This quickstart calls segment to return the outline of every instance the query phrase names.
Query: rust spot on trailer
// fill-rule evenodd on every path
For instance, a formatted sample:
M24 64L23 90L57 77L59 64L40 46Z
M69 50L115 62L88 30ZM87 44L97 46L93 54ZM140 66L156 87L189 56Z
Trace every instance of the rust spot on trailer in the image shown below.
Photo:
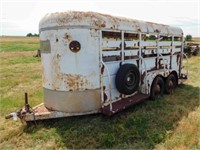
M108 100L108 96L107 96L105 91L106 87L104 85L103 88L103 96L104 102Z
M115 25L113 25L109 28L114 29L115 29Z
M106 22L104 21L101 25L101 27L106 27Z
M71 41L72 39L71 35L70 35L66 33L65 34L63 38L66 40Z
M81 75L75 74L65 74L61 72L60 63L61 59L61 55L57 53L53 59L52 63L52 67L54 71L53 73L52 71L52 75L53 81L52 86L54 90L60 90L61 85L63 85L64 84L67 90L68 89L69 91L80 90L85 90L86 88L91 86L88 81L86 77ZM46 82L45 79L44 82Z
M134 21L135 25L134 29L135 27L137 31L140 32L141 32L141 30L140 26L137 21Z
M56 55L58 59L62 56L59 54Z
M88 80L84 76L80 75L65 74L64 76L64 80L68 89L73 91L76 90L84 90L86 89L88 84Z
M52 83L52 86L54 90L58 90L62 81L60 80L62 76L60 73L60 64L61 56L58 54L57 54L53 57L52 62L52 68L54 71L52 73L52 78L54 79Z
M161 31L157 29L153 31L156 33L159 33Z
M104 65L102 65L101 70L101 74L105 73L104 72L104 67L105 69Z
M141 29L139 28L136 29L138 30L136 31L141 32Z

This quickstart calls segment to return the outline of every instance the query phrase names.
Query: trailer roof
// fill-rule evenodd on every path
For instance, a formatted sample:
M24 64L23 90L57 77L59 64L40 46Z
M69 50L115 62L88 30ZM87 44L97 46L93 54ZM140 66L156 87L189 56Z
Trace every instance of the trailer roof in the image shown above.
M181 36L183 33L182 29L177 27L174 27L166 25L143 21L131 19L123 17L119 17L93 12L68 11L66 12L59 12L46 14L41 20L39 26L39 30L41 31L50 29L54 29L70 27L80 27L84 28L84 27L88 28L103 29L110 30L108 29L117 30L122 30L135 32L154 33L158 33L166 35L174 35Z

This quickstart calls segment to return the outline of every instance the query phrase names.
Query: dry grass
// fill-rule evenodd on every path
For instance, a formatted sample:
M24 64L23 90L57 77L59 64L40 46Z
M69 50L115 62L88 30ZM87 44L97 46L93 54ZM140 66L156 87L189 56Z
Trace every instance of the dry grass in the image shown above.
M0 36L0 41L5 43L6 42L25 42L23 43L30 42L39 42L39 38L37 37L32 37L18 36Z
M34 51L23 52L19 51L15 51L13 52L1 52L0 59L1 59L1 63L4 63L2 62L5 58L6 60L18 57L26 57L33 56L37 53Z
M198 107L195 111L191 112L187 117L183 117L183 118L178 124L178 125L174 131L168 132L167 138L163 144L160 144L156 146L156 149L160 150L171 149L183 150L196 149L200 149L200 115L199 117L200 111L200 107Z
M192 42L198 42L200 45L200 37L193 37L192 40Z

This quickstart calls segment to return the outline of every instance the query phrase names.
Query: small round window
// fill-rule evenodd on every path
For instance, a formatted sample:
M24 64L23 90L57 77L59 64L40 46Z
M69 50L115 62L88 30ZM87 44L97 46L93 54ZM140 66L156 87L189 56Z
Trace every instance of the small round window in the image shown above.
M77 41L72 41L69 45L70 50L75 53L77 53L81 48L81 46L79 42Z

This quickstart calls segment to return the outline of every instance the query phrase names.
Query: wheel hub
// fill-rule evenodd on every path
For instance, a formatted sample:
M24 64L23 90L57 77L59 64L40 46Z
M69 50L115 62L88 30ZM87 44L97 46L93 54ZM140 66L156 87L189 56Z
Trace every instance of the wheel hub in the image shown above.
M127 76L126 81L127 85L132 86L133 85L135 81L135 77L133 73L129 73Z
M168 85L170 86L168 87L173 87L173 85L174 85L172 81L170 81Z
M174 88L174 84L172 80L170 80L168 86L170 94L171 93L173 93Z
M160 85L158 84L157 83L155 91L156 93L160 93L161 89Z

